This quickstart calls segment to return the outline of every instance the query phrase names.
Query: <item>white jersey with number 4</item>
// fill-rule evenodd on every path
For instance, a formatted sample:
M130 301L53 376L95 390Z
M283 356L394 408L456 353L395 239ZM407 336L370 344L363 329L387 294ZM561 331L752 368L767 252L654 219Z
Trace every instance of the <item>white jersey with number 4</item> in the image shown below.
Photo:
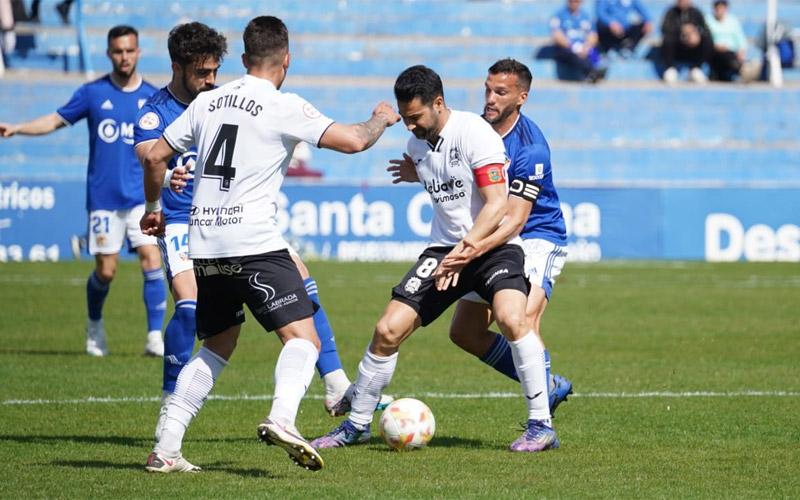
M309 103L295 94L279 92L270 81L247 75L218 88L201 93L180 117L165 130L164 137L174 150L183 153L196 143L198 151L198 160L195 168L194 192L189 224L189 252L191 258L213 258L252 255L288 248L277 226L276 215L278 207L277 197L295 146L302 141L317 145L322 135L334 121L322 115Z
M478 177L479 173L491 183L504 182L505 149L502 139L482 117L470 112L451 110L447 121L439 135L438 143L434 145L425 140L412 137L408 143L408 151L415 164L420 182L431 197L434 213L429 246L454 246L467 234L474 224L475 219L485 203L479 191Z

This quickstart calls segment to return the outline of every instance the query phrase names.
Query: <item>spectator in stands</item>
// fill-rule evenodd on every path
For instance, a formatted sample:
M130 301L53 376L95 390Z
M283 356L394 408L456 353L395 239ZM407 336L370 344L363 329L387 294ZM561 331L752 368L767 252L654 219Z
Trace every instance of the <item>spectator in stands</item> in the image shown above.
M590 17L581 7L582 0L567 0L566 6L555 13L550 21L552 39L555 46L555 59L568 68L567 75L559 71L559 77L563 79L578 80L585 80L595 84L605 76L606 71L597 47L598 37Z
M69 13L74 0L62 0L55 5L55 8L64 25L69 25ZM31 9L29 19L32 22L40 22L39 11L41 0L33 0L31 4Z
M15 20L12 7L10 0L0 0L0 69L5 67L3 60L4 55L9 54L14 51L16 43L16 35L14 30L15 26ZM3 73L0 70L0 75Z
M710 62L711 78L717 80L730 82L740 75L745 61L747 46L747 41L741 24L735 16L728 13L728 0L713 0L713 16L707 21L713 39L714 49Z
M692 5L692 0L678 0L665 14L662 25L662 36L661 57L666 69L663 75L664 81L669 84L675 83L678 78L676 63L684 63L690 66L689 79L697 83L705 83L709 79L700 67L711 59L713 44L708 26L701 11Z
M640 0L596 0L597 30L600 48L604 52L615 50L625 57L629 57L642 38L652 31L652 24L649 14Z

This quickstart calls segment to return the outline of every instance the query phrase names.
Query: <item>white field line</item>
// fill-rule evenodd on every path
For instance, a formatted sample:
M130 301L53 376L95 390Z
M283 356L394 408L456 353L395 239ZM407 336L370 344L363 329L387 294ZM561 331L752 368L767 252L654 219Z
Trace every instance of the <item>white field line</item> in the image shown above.
M754 397L800 397L800 392L788 391L765 391L748 390L724 392L698 391L678 392L669 391L657 392L601 392L579 393L572 394L569 398L605 398L612 399L635 398L679 398L696 397L719 398ZM73 399L35 399L31 400L17 399L2 400L2 405L51 405L98 404L133 403L156 402L160 401L160 397L88 397ZM501 399L518 398L521 394L514 392L458 393L423 392L403 395L406 397L412 397L422 399ZM208 399L226 401L265 401L273 399L271 395L211 395ZM306 395L306 399L323 400L323 395Z

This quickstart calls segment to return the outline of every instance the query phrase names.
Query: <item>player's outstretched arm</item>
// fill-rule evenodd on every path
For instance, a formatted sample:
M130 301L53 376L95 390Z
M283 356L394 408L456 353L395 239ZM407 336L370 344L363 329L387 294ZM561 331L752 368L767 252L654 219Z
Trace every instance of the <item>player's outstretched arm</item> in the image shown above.
M388 172L392 175L392 183L397 184L401 182L419 182L420 180L412 158L406 153L403 154L403 159L393 159L389 161L390 165L386 170Z
M144 170L145 213L140 222L140 227L143 233L149 235L158 235L164 233L164 220L160 204L160 195L167 168L167 162L176 153L162 136L147 152L144 156L143 166Z
M31 136L46 135L66 125L61 116L56 113L52 113L21 124L0 123L0 137L11 137L15 135L31 135Z
M383 133L386 128L398 122L401 118L387 102L381 102L375 108L370 119L364 122L348 125L333 123L323 134L319 142L320 147L350 154L364 151L373 145Z

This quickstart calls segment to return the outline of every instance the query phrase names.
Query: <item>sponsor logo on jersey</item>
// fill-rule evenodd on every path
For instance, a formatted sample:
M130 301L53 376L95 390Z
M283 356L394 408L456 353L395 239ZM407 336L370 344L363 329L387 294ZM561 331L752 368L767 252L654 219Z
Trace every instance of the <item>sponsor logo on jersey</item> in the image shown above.
M146 102L148 100L145 98L139 98L137 102L138 109L141 109Z
M101 108L101 109L106 110L113 110L114 108L113 103L108 99L107 99L102 103Z
M146 113L140 117L138 124L141 129L146 130L153 130L158 127L160 123L160 119L156 113L151 111Z
M107 118L100 122L97 129L97 134L100 139L109 144L116 142L121 136L123 143L131 145L134 143L133 124L124 122L118 124L113 118Z
M309 103L305 103L303 106L303 112L308 118L312 119L316 119L321 117L321 113L312 105Z
M437 203L442 203L463 198L467 195L464 190L464 183L461 179L454 177L450 177L450 179L444 182L434 179L430 181L423 181L424 188L431 196L433 201Z
M539 176L543 175L544 171L544 164L542 163L536 163L535 166L534 171L534 175Z

